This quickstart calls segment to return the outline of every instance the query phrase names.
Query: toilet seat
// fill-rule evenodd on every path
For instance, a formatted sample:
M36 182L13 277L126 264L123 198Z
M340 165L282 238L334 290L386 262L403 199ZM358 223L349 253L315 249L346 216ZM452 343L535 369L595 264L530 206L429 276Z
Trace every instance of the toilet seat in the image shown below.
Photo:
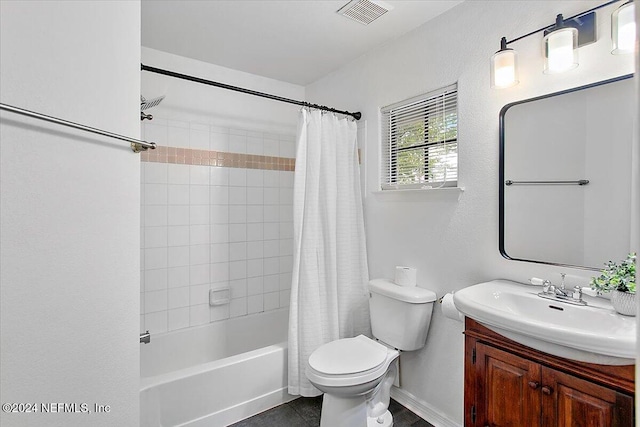
M308 361L307 377L315 384L334 387L345 387L362 384L378 379L385 374L390 364L400 354L397 350L388 348L365 336L360 335L354 338L347 338L338 340L325 344L314 351Z

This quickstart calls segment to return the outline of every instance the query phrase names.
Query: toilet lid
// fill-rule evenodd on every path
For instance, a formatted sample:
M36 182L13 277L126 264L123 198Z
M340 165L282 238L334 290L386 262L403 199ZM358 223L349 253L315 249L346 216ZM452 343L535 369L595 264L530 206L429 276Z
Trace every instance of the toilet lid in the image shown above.
M321 373L329 375L340 375L356 373L367 371L375 368L381 365L387 359L387 348L363 335L360 335L354 338L347 338L334 341L323 345L313 352L309 359L309 365L315 370Z

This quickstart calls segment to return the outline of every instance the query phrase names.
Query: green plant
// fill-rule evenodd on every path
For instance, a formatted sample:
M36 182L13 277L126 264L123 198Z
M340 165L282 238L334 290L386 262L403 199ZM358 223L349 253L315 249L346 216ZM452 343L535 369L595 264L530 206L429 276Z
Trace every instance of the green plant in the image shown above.
M590 284L591 288L601 293L616 290L623 292L635 293L636 289L636 253L630 253L625 260L621 261L620 264L610 261L605 263L606 268L601 271L601 275L597 277L592 277Z

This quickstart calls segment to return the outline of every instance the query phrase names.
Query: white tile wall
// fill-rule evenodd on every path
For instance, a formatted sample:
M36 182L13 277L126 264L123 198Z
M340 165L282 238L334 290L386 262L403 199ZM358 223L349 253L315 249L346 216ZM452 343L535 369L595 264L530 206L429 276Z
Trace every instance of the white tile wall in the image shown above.
M210 150L221 151L225 152L229 151L229 130L227 129L211 126L210 131Z
M189 327L190 323L190 316L189 307L182 307L168 310L168 330L175 330L183 328Z
M160 333L288 306L292 264L292 222L293 172L154 163L143 162L141 172L141 257L141 330ZM170 120L145 123L145 135L163 145L178 147L288 157L295 156L294 137L268 134ZM230 304L213 307L208 305L209 289L228 285L232 297Z
M248 314L251 314L260 312L264 311L263 299L263 295L261 294L259 295L254 295L247 297L247 308Z

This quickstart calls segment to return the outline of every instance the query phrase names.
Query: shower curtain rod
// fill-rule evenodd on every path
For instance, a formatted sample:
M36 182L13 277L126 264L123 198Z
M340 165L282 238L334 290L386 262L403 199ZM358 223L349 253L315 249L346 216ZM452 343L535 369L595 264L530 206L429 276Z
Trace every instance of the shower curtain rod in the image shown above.
M194 82L208 85L252 95L297 105L341 114L350 116L357 120L361 118L361 112L353 112L339 110L329 107L311 103L278 96L222 83L204 79L167 70L141 64L141 70L177 78Z

